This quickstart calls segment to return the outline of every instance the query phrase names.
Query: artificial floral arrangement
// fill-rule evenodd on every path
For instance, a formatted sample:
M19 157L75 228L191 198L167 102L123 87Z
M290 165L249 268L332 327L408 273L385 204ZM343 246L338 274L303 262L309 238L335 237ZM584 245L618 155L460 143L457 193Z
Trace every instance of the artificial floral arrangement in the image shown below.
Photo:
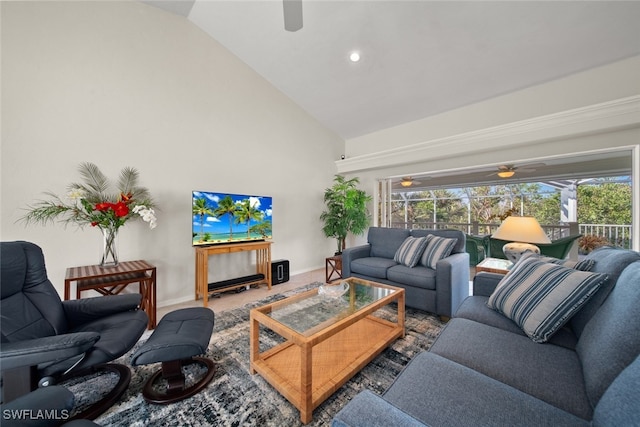
M28 206L28 213L20 219L27 223L38 223L45 225L50 222L58 221L65 225L74 224L81 228L87 225L98 228L102 231L105 240L101 265L117 265L118 261L115 243L118 229L131 219L139 218L148 223L151 229L156 227L155 205L147 188L138 185L139 174L136 169L129 167L122 169L117 185L117 193L110 192L112 185L111 181L105 176L95 164L86 162L79 165L79 171L84 183L73 183L69 185L66 200L51 192L45 192L53 199L39 201L32 205Z

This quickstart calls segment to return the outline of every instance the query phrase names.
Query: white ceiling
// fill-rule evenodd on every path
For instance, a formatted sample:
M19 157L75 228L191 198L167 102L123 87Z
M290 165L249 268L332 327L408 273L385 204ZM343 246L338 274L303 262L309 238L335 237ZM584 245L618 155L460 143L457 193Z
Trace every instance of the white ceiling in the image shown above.
M640 54L640 1L413 1L303 0L304 27L295 33L284 30L281 0L243 1L187 0L183 1L145 1L185 16L232 52L327 127L346 139L429 116L629 57ZM347 56L355 49L363 57L359 63L351 63Z

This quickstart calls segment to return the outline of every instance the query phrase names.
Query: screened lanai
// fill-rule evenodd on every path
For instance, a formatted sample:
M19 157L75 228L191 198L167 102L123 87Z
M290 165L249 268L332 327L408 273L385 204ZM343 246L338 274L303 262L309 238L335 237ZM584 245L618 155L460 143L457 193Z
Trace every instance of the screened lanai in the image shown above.
M529 182L516 182L500 181L459 187L454 185L431 186L421 182L421 178L380 180L377 214L377 223L391 227L410 228L452 228L459 229L470 235L481 236L492 234L507 215L536 216L551 240L578 235L587 236L595 242L628 248L632 248L631 180L629 175L572 179L553 179Z

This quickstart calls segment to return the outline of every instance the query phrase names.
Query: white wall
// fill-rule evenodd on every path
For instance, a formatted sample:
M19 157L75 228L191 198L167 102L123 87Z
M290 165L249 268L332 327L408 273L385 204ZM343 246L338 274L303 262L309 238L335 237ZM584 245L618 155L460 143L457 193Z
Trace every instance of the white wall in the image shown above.
M272 258L289 258L293 274L321 267L335 244L323 236L318 216L323 208L322 195L336 171L334 162L343 151L344 141L321 125L188 20L137 2L2 2L2 53L1 240L29 240L43 247L50 279L61 294L66 267L98 263L101 238L98 229L64 229L61 225L37 226L15 223L24 213L23 208L43 196L44 190L64 195L68 184L79 180L77 164L87 161L95 163L114 180L124 165L139 169L142 184L150 189L158 204L158 227L152 231L141 221L128 223L120 231L120 258L124 260L145 259L158 267L158 305L193 299L194 275L194 251L191 245L191 193L193 189L273 196L274 209ZM249 257L218 259L211 257L210 280L219 280L244 274Z

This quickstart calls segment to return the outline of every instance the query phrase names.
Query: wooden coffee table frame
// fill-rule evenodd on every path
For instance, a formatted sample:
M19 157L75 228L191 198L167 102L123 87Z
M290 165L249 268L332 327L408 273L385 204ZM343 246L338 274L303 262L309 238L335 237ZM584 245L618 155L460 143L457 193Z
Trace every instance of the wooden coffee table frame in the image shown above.
M318 326L313 334L307 336L295 331L267 315L273 309L317 294L318 290L314 289L268 305L250 310L250 374L258 373L275 388L299 410L302 422L306 424L312 420L312 411L330 396L393 342L405 335L405 293L403 289L357 279L358 283L395 290L396 291L334 323ZM286 339L285 342L260 353L259 344L260 324ZM393 301L397 302L397 322L391 322L372 315L377 310ZM352 286L352 300L354 291Z

